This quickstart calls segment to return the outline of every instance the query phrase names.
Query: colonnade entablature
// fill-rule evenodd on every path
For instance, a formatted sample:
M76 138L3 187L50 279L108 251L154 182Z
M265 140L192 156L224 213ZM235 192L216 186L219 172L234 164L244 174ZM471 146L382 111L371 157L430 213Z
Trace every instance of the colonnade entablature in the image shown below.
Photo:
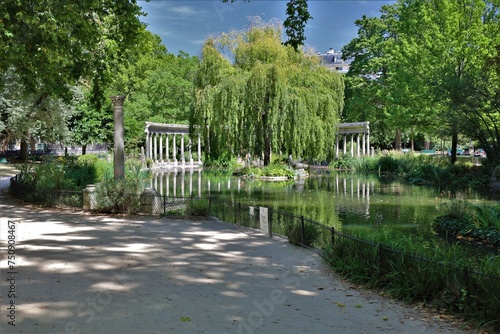
M146 138L146 147L145 158L153 161L152 168L197 168L202 166L201 155L201 139L198 133L194 139L189 135L189 125L156 123L152 122L146 122L145 130ZM197 156L195 161L193 158L193 146L196 145Z
M338 125L338 130L336 140L336 157L339 157L339 151L340 147L339 142L341 135L343 139L343 154L346 155L347 153L347 138L350 137L350 156L353 157L355 156L355 148L357 158L361 155L373 155L374 153L373 148L370 148L370 132L369 123L367 120L366 122L342 123ZM356 142L353 141L356 139Z

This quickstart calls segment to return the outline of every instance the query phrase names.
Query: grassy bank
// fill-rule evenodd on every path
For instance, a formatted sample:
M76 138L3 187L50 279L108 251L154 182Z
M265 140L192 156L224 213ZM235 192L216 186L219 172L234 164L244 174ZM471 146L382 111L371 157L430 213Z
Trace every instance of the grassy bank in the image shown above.
M345 157L339 159L330 164L331 169L340 169L360 173L371 173L389 175L396 175L402 177L405 182L409 184L416 185L433 186L441 189L452 187L481 187L487 185L493 177L500 177L500 167L490 166L479 166L475 164L469 159L459 159L453 166L449 161L449 157L412 153L413 152L404 153L396 151L391 151L386 154L382 154L371 157L364 156L359 158Z

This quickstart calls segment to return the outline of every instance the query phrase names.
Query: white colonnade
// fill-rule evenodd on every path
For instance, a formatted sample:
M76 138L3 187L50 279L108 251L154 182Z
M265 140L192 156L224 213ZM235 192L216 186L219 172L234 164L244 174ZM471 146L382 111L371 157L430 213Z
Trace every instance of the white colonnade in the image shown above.
M338 132L336 140L336 157L339 157L340 143L339 143L341 135L343 139L343 155L347 155L347 149L348 145L347 142L348 136L350 140L350 151L349 153L351 157L360 157L360 155L373 155L374 153L373 149L370 146L370 141L369 122L358 122L356 123L345 123L339 124L338 128Z
M189 134L189 126L187 125L146 122L145 132L146 136L146 143L145 158L153 160L153 167L163 168L176 167L199 167L202 165L201 156L201 141L199 133L197 136L197 158L195 162L193 159L193 141ZM179 147L176 146L179 142Z

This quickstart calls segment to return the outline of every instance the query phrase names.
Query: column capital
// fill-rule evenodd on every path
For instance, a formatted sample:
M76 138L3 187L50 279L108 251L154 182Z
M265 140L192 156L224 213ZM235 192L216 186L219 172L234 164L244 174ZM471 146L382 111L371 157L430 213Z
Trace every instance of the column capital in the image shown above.
M113 103L113 105L118 106L122 106L126 97L124 96L118 95L116 96L110 96L111 99Z

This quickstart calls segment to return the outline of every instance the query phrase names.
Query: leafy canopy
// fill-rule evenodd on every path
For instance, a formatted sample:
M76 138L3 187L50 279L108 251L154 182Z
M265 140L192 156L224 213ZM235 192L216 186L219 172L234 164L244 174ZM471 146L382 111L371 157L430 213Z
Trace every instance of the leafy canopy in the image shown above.
M344 78L339 74L328 70L320 64L319 58L313 54L297 53L292 47L281 44L281 26L275 22L264 23L257 18L248 30L236 31L213 38L208 39L203 47L200 65L195 77L195 91L191 119L191 129L202 133L208 159L219 159L232 155L249 153L264 158L264 164L269 164L271 152L281 152L318 160L332 157L336 128L343 105Z

